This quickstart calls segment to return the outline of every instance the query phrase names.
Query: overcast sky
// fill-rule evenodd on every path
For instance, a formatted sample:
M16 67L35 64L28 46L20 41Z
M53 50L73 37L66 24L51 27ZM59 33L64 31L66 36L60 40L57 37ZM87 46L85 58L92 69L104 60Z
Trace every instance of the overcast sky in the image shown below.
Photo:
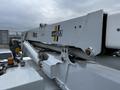
M103 9L107 12L111 13L112 12L120 12L120 0L0 0L0 29L18 30L25 30L40 26L39 25L39 23L45 23L49 24L65 20L76 17L78 17L89 12L101 9Z

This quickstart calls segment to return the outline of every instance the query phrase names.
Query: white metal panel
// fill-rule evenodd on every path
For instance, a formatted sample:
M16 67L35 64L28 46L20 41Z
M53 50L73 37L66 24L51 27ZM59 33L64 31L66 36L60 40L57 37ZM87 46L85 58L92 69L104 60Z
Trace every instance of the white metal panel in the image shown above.
M0 76L0 90L13 88L23 86L21 85L25 85L30 86L28 84L36 82L40 82L38 83L42 86L39 87L40 90L40 88L44 88L43 85L44 81L43 83L43 78L37 73L35 69L31 68L31 67L26 65L25 67L17 67L8 69L6 73L4 75ZM23 88L26 90L25 87ZM15 88L18 89L20 88Z
M89 13L88 15L74 19L59 23L58 23L55 25L60 24L62 26L63 34L63 35L57 43L56 41L57 44L68 45L78 47L83 49L84 50L88 48L89 47L91 47L93 49L93 53L96 55L100 53L101 52L102 36L103 15L103 11L101 9L100 11L92 12L94 13ZM81 24L81 28L79 27ZM74 28L76 25L76 29ZM55 42L51 42L54 43L55 43Z
M43 68L42 69L47 76L52 79L55 78L57 70L56 72L56 70L57 64L62 63L61 61L57 59L53 56L49 54L47 55L49 56L48 60L42 62L42 66Z
M103 16L104 12L101 10L97 11L92 13L90 13L85 16L80 17L73 19L69 20L54 24L50 25L48 25L45 27L41 29L42 28L33 29L33 30L28 32L27 40L28 38L28 40L37 41L49 44L58 44L63 45L74 46L80 48L82 48L84 50L89 47L93 48L93 52L95 56L96 55L100 53L101 52L102 38L102 30L103 20ZM51 33L53 32L56 25L60 25L60 29L62 32L62 36L58 37L58 41L54 41ZM31 35L35 32L37 32L38 36L37 34L38 37L34 37Z
M120 39L119 41L120 35L120 19L119 21L120 17L120 13L116 14L110 15L108 17L107 24L107 28L106 41L106 46L110 48L113 48L120 49Z
M61 62L63 63L56 64L59 60L58 58L58 60L54 57L50 58L49 59L49 60L44 61L43 64L43 68L42 68L46 75L51 78L55 78L56 81L59 86L64 90L120 90L120 71L112 68L101 65L92 61L87 63L87 62L80 61L77 63L70 64L66 62ZM69 64L69 65L66 72L66 65Z
M120 90L120 71L118 70L113 69L108 67L97 64L92 64L88 63L90 64L83 63L82 65L82 63L79 65L71 66L69 69L69 73L67 79L67 84L66 82L67 88L68 86L70 90Z

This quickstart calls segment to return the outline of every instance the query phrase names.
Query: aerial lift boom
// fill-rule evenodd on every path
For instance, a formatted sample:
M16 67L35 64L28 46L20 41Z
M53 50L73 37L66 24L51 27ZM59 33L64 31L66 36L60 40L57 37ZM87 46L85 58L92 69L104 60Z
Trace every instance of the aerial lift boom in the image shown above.
M27 31L23 33L23 51L33 59L37 64L41 66L42 71L51 79L52 79L58 84L61 89L66 90L120 90L120 73L119 69L120 69L119 63L120 63L118 55L119 57L120 50L119 52L120 46L120 42L118 39L120 36L120 32L119 34L120 28L120 24L119 17L120 19L120 14L116 14L110 15L106 13L102 10L98 10L100 11L93 12L83 16L73 19L53 24L49 25L45 24L40 24L40 27Z

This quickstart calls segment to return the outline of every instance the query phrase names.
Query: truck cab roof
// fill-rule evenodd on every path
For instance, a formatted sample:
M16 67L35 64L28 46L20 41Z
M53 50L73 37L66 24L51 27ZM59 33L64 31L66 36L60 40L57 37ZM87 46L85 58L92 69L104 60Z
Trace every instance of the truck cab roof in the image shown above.
M0 49L0 53L12 53L10 49Z

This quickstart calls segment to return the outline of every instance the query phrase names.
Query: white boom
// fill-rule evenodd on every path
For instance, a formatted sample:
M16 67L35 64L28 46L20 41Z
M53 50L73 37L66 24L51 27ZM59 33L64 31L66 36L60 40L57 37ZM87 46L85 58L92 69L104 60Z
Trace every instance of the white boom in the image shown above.
M43 72L51 79L52 79L58 84L61 89L66 90L120 90L120 73L119 68L120 70L119 63L120 65L119 58L112 56L120 56L120 50L119 52L120 46L120 24L119 17L120 19L120 14L109 15L102 10L98 10L100 11L93 12L81 17L49 25L45 24L40 24L40 27L27 31L23 33L23 51L26 51L30 57L32 57L34 61L38 64L40 64L41 62ZM34 51L36 49L38 52ZM109 57L104 57L107 56Z

